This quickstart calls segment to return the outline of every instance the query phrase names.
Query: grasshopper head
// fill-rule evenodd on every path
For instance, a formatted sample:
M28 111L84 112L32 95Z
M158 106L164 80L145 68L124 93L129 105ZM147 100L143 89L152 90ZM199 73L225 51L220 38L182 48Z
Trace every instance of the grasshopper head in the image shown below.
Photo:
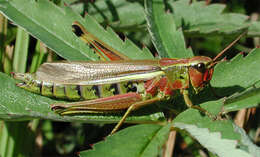
M32 75L27 73L13 73L15 72L11 73L14 79L18 80L24 83L27 83L31 81L32 79Z
M14 77L13 78L19 81L19 83L17 83L17 87L18 86L22 88L25 88L32 83L34 79L33 80L33 75L28 73L12 73L10 74Z
M14 79L18 80L18 83L16 85L21 88L25 89L32 92L39 93L40 93L41 89L41 81L40 81L36 79L35 80L35 76L34 74L26 73L11 73Z
M190 63L189 70L188 69L191 84L196 92L197 93L202 90L205 86L206 85L208 84L212 77L214 69L213 68L214 64L213 63L212 65L213 61L211 58L203 56L195 56L197 57L190 58L189 63Z
M214 68L213 70L214 66L220 61L217 61L225 52L237 42L246 34L247 34L247 31L246 31L240 35L231 43L224 49L213 59L212 59L208 57L200 56L194 57L189 60L190 65L189 71L190 81L192 85L196 92L199 92L211 79L213 74Z

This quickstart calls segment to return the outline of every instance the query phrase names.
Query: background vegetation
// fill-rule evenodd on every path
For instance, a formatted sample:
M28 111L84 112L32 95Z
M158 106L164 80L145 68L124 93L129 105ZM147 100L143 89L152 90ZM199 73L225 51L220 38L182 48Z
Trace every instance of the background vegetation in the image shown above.
M41 0L37 1L31 0L0 0L1 21L0 26L1 37L0 46L1 67L0 80L0 116L2 120L0 130L0 156L6 157L17 156L120 156L223 156L259 156L260 152L259 143L259 111L258 106L260 102L260 51L259 47L260 39L259 4L258 0L246 1L212 1L197 1L181 0L177 1L149 0L145 1L99 0L94 1L64 0L53 1ZM201 55L214 57L240 34L247 32L244 38L225 54L227 61L219 63L216 67L211 84L215 93L221 97L217 98L209 87L197 95L192 94L193 103L202 106L213 114L225 113L224 120L213 120L193 109L187 109L181 97L177 97L173 102L163 102L149 106L135 112L128 117L127 122L134 124L125 124L120 131L112 136L107 136L115 124L123 114L95 114L68 116L60 116L51 111L49 104L62 101L48 98L28 92L15 86L15 82L10 76L10 72L35 72L42 63L47 61L66 60L72 61L79 60L83 61L99 59L90 48L73 34L71 24L75 21L79 21L93 34L104 42L133 59L150 59L163 57L184 58Z

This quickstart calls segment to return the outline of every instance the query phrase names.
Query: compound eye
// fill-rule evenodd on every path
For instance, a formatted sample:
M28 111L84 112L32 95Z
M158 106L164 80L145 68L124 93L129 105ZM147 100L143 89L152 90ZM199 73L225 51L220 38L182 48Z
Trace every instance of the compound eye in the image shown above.
M201 72L205 72L205 64L203 63L199 63L198 65L197 63L196 69Z

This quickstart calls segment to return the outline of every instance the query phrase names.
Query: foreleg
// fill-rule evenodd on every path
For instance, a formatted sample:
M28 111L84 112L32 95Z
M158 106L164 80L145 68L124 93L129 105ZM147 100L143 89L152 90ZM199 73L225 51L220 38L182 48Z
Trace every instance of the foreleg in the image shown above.
M188 94L188 90L182 90L181 93L183 94L184 100L186 104L189 108L193 108L198 110L208 116L213 119L216 119L216 116L213 115L206 110L200 107L201 106L197 106L193 105L193 104L190 99Z

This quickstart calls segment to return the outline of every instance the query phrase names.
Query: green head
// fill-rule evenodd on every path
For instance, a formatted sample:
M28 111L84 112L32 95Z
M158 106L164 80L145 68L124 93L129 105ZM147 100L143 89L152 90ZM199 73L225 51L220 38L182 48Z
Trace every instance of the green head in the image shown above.
M14 79L18 80L17 86L25 89L32 92L39 93L40 93L40 88L41 82L36 80L34 74L26 73L11 73Z

